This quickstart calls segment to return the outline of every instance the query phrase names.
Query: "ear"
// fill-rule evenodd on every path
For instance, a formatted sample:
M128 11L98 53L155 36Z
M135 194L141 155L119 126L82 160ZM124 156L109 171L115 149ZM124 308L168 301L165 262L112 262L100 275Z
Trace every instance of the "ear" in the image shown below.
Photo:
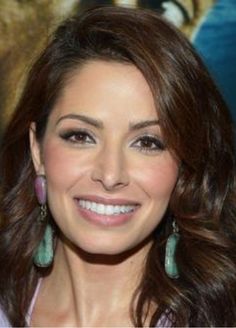
M30 148L31 152L31 156L34 166L36 174L40 174L44 175L45 173L43 162L42 158L41 147L40 143L37 141L36 134L36 126L35 122L31 122L29 130Z

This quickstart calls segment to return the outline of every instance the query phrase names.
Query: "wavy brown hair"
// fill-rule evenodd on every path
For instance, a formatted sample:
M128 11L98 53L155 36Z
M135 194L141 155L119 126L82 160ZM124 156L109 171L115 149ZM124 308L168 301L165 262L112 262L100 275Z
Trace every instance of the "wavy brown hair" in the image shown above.
M32 68L20 101L3 137L1 152L1 170L2 186L1 207L2 217L0 237L0 300L1 306L13 326L26 326L25 316L38 280L41 274L33 264L33 255L46 227L37 224L38 207L33 189L34 171L31 158L28 134L30 123L36 121L36 134L39 141L43 139L48 117L69 75L76 69L89 60L115 61L133 64L142 72L152 91L164 137L168 146L180 162L180 170L178 180L169 205L169 212L175 217L179 227L181 237L177 247L176 258L180 274L178 279L172 280L164 273L164 257L166 240L171 232L171 223L167 216L162 221L155 234L153 245L148 255L142 280L135 295L131 313L134 326L143 326L148 307L153 310L149 326L154 326L164 312L171 326L236 326L236 225L235 192L235 167L233 125L226 106L206 69L190 44L181 33L155 13L147 10L112 7L96 7L65 21L54 33L51 40Z

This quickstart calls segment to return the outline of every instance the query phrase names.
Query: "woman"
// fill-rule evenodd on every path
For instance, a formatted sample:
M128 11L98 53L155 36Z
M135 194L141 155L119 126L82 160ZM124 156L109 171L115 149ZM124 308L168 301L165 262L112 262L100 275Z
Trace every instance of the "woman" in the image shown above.
M99 6L67 21L58 28L49 44L32 68L20 102L3 138L2 151L2 226L0 240L0 301L4 323L16 326L233 326L236 322L235 197L235 168L232 123L224 103L203 65L187 40L174 28L151 11Z

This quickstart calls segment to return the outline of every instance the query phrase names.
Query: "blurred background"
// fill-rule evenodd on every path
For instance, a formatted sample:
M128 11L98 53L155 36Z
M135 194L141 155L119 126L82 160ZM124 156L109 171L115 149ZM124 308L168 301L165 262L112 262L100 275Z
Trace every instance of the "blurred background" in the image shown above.
M95 5L106 5L131 6L149 8L159 12L175 25L182 30L195 45L215 79L231 109L232 115L236 117L235 99L236 51L236 0L160 0L140 1L136 0L116 1L70 0L0 0L0 124L0 134L8 120L18 100L28 71L37 55L47 42L51 33L63 19L82 10Z

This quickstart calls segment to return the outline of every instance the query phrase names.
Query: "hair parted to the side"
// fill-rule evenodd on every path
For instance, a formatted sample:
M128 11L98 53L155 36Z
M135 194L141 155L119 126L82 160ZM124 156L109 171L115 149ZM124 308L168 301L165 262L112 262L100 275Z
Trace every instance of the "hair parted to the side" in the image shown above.
M147 10L116 7L96 7L65 21L54 33L50 42L31 69L25 88L20 101L3 137L1 153L1 170L2 186L1 207L2 217L0 237L0 304L13 326L26 326L25 317L40 274L33 264L33 254L43 234L43 228L37 225L38 206L33 189L33 182L35 175L31 159L28 133L31 122L36 122L36 134L39 141L43 139L48 117L62 89L70 75L87 61L94 60L116 61L135 65L143 74L152 91L164 137L168 146L180 162L179 177L169 205L169 210L178 223L181 237L177 249L177 262L181 278L174 280L169 279L164 272L164 248L171 229L170 223L165 218L157 229L153 245L149 253L143 278L134 297L132 312L134 326L144 326L146 309L150 306L153 312L150 326L154 326L164 312L174 326L236 326L236 244L235 167L233 125L228 111L220 95L201 61L185 37L157 14Z

